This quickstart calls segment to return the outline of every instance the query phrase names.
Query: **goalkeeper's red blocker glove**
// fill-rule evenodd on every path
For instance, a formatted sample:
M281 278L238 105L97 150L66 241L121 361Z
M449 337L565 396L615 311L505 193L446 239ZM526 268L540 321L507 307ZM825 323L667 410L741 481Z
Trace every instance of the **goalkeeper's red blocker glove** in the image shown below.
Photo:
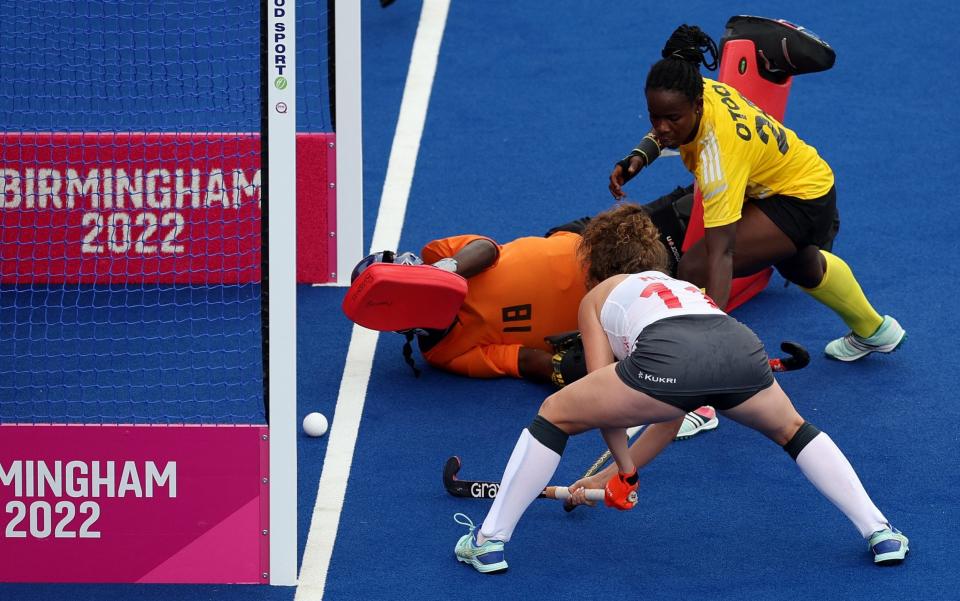
M639 479L636 469L632 473L626 474L619 472L608 480L605 489L605 497L604 501L606 506L615 508L621 510L630 510L636 505L638 498L637 492Z

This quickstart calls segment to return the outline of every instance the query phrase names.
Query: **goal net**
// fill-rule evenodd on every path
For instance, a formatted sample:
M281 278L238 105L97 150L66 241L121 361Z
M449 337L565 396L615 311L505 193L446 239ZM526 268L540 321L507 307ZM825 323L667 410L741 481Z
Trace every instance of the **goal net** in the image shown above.
M295 583L296 574L296 444L295 282L343 283L338 264L355 260L359 251L344 249L341 220L359 208L360 198L338 195L334 81L335 5L324 0L41 0L10 5L0 46L2 137L0 141L0 562L0 581ZM339 10L359 24L358 6Z

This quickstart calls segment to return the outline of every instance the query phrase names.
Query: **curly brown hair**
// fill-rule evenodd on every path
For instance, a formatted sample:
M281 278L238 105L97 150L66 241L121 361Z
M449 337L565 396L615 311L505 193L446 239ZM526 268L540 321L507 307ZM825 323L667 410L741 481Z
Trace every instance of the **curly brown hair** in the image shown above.
M652 270L668 273L669 261L667 250L661 241L658 230L643 207L633 203L622 202L597 215L590 220L582 234L582 239L578 248L578 256L586 271L588 285L595 285L616 274L629 274Z

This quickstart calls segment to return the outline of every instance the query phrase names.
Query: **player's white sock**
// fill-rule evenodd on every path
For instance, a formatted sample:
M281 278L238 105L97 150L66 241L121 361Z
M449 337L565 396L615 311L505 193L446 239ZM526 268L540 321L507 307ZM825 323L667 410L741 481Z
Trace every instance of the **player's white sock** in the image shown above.
M820 432L805 445L796 457L796 462L802 472L815 487L849 518L858 529L863 537L867 538L873 533L889 526L887 520L870 498L848 460L826 433Z
M538 496L551 479L560 461L560 455L533 437L528 429L524 429L521 434L505 469L497 496L480 529L480 533L483 538L503 541L509 541L515 526L526 509Z

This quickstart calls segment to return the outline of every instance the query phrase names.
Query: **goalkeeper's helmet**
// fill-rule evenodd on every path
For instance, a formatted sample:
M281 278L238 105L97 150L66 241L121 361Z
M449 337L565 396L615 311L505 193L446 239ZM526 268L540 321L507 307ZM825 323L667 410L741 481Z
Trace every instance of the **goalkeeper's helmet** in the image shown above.
M402 265L423 265L422 259L414 253L410 252L405 252L397 254L392 251L381 251L365 256L354 268L351 275L351 282L355 281L358 276L371 265L378 263L392 263Z

